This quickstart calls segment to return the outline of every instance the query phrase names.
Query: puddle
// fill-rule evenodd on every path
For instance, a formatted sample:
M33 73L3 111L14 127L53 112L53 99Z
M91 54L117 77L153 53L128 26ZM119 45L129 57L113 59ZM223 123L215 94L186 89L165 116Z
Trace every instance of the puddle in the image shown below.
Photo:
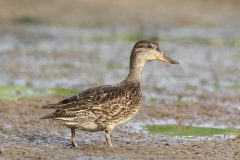
M143 126L143 129L152 134L157 134L169 136L204 136L223 135L240 135L240 130L238 129L220 128L201 127L189 126L184 126L180 127L179 125L146 125L148 126Z

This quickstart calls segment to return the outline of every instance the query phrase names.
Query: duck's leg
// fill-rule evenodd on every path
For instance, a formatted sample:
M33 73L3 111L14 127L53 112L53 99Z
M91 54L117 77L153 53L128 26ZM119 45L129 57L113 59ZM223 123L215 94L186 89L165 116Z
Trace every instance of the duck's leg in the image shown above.
M73 147L78 147L76 140L75 129L71 128L71 142Z
M113 146L111 140L111 132L113 132L109 129L106 129L104 130L105 134L106 141L108 145L108 146L112 148Z

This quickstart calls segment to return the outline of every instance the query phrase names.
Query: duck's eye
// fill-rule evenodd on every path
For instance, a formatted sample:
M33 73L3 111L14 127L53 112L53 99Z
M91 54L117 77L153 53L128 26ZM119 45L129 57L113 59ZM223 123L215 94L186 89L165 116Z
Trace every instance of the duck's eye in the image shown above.
M147 48L153 48L152 45L147 45Z

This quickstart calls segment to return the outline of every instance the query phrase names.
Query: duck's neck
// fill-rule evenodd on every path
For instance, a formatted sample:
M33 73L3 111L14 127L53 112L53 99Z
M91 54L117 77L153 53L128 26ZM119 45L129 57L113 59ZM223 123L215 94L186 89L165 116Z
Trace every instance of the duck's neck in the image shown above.
M127 82L132 82L134 81L141 82L143 68L145 64L145 61L144 61L137 59L131 59L130 62L129 73L127 77L124 81Z

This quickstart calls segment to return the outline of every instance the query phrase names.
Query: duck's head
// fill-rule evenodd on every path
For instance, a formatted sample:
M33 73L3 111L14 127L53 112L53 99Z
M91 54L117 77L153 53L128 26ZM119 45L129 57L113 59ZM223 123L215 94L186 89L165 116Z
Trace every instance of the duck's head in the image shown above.
M159 48L159 47L158 43L151 41L144 40L142 41L138 41L134 46L131 55L131 61L139 61L146 62L155 60L165 62L171 64L179 64L178 62L165 55Z

